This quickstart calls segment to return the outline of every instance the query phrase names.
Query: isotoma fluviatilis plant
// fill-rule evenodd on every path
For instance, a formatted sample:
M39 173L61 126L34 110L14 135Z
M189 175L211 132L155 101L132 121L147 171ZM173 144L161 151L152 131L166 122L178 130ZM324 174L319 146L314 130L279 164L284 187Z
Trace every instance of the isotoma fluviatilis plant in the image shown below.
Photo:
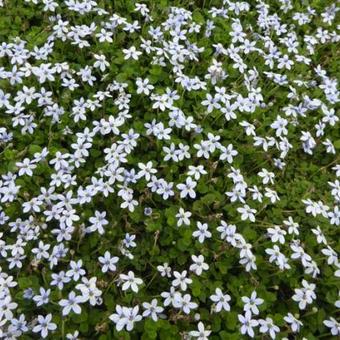
M161 1L43 0L2 0L0 9L0 339L227 339L329 339L340 337L339 309L340 265L338 258L340 214L340 133L337 109L339 98L338 84L339 6L335 1L320 0L302 1L281 0L245 1Z

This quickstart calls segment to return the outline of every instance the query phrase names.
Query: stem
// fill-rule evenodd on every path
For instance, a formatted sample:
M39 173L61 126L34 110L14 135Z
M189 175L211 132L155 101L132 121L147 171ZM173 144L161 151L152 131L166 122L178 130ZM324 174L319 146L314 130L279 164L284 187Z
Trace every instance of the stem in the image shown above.
M61 339L64 339L65 337L65 321L64 317L62 313L62 310L61 312ZM63 292L59 291L59 299L62 299L62 293Z

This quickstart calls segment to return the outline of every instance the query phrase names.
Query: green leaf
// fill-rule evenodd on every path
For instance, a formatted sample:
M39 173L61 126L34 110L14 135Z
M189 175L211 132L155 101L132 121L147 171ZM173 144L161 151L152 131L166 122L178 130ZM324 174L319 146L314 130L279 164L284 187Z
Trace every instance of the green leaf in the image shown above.
M227 312L226 315L226 328L230 330L235 330L237 325L238 320L237 313L235 312Z
M336 149L340 149L340 139L338 140L337 140L334 142L334 146Z

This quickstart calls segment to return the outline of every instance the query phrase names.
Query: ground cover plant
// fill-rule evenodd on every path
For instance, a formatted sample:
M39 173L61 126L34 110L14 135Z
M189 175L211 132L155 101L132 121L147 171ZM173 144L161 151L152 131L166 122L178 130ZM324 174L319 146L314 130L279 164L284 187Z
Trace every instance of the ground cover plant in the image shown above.
M16 0L0 0L0 338L7 339L237 339L334 339L340 336L339 310L340 300L339 226L340 222L340 147L338 75L340 71L338 2L323 0L297 1L289 0L240 1L216 0L192 1Z

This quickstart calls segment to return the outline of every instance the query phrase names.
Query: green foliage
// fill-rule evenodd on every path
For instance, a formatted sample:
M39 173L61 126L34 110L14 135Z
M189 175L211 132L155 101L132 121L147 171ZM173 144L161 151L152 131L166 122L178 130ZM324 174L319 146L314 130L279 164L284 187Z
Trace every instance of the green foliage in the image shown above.
M35 267L28 259L14 275L18 285L14 289L15 300L19 303L21 312L47 315L51 312L59 329L51 335L51 339L65 339L65 334L79 330L81 338L105 340L116 339L168 340L183 339L184 333L197 328L196 312L212 332L211 339L242 340L238 315L243 313L242 296L249 296L254 289L264 301L260 308L263 318L269 315L281 329L280 337L293 337L283 319L288 312L298 314L304 326L296 339L330 339L329 329L322 322L327 318L337 316L334 305L339 293L339 280L334 277L335 266L329 266L311 230L319 225L335 252L340 252L339 231L323 216L306 214L302 199L320 200L331 206L332 202L328 181L334 181L332 166L339 163L340 137L338 126L331 128L328 134L337 152L335 156L317 149L312 158L301 150L300 131L310 131L322 117L321 109L314 112L298 126L289 124L289 140L293 147L285 159L286 167L275 173L275 189L281 199L273 205L267 197L262 204L255 201L251 207L257 210L255 223L241 219L237 211L241 203L230 201L225 194L234 185L228 175L231 167L240 168L247 184L262 186L258 173L263 168L273 168L273 159L279 157L277 150L266 151L254 147L252 139L245 134L240 122L250 118L243 112L236 120L226 121L220 111L215 110L209 115L201 104L206 92L193 93L185 90L169 76L171 66L152 65L144 55L138 60L125 60L122 50L132 45L140 46L139 33L115 32L113 44L99 43L94 37L91 41L91 49L81 49L67 41L55 41L54 51L48 58L48 62L55 63L66 60L73 69L77 70L94 61L93 54L105 54L109 65L104 79L97 70L93 72L99 80L95 88L84 82L79 89L71 91L56 82L43 85L53 92L53 99L67 110L58 124L53 124L34 103L27 109L33 112L38 126L33 135L22 135L19 129L13 129L13 141L5 146L0 145L0 175L18 171L17 162L21 162L25 157L32 158L47 146L52 158L58 151L67 153L76 139L74 133L83 131L88 122L75 123L70 114L73 100L80 97L89 98L114 80L127 85L127 92L133 94L129 104L132 120L121 128L127 134L130 128L141 134L141 141L128 157L128 166L137 170L139 162L152 161L158 171L157 176L175 184L185 182L189 165L203 164L208 174L197 181L196 200L182 199L177 191L172 199L166 200L151 193L143 179L134 185L140 205L133 211L121 209L121 201L116 194L105 197L97 194L90 203L79 208L80 220L68 244L73 253L65 262L61 261L60 270L67 270L70 259L82 259L88 278L97 277L103 300L102 306L83 305L81 314L61 317L58 301L67 297L66 291L58 291L54 286L51 300L57 301L37 309L33 302L23 299L22 292L29 287L37 293L42 285L47 289L53 272L47 261ZM155 87L155 93L163 93L168 86L181 96L176 105L197 121L205 132L220 136L224 146L233 143L239 153L232 164L219 160L217 150L209 160L195 156L195 148L190 149L193 157L178 163L164 161L163 142L145 135L144 123L155 119L168 123L164 112L152 109L148 97L136 94L136 77L148 78ZM184 315L174 308L167 310L167 319L160 319L156 322L147 317L137 324L132 332L117 331L108 316L115 311L116 305L133 306L155 298L161 301L160 293L168 290L172 278L160 277L156 267L167 262L175 271L188 270L192 262L191 255L203 255L210 268L200 276L193 276L189 294L200 307L189 315ZM266 234L267 228L282 224L291 215L300 226L301 239L305 250L315 261L322 273L317 279L317 308L301 311L291 297L307 276L300 262L294 262L291 270L284 272L268 260L265 250L273 246ZM28 49L43 45L52 31L49 15L31 2L7 0L0 10L0 41L11 41L17 37L26 40ZM250 116L259 136L275 136L271 124L287 101L288 87L280 87L261 76L257 86L262 88L265 103L272 103L262 109L257 108ZM218 17L214 21L216 28L210 38L201 33L190 36L198 47L204 47L199 63L185 64L185 73L203 79L214 55L212 44L230 45L231 20ZM2 209L11 220L23 217L18 214L27 198L39 195L41 187L48 186L53 169L45 159L38 164L33 177L23 176L16 180L20 193L16 202L3 204ZM155 27L166 19L170 6L182 6L192 11L192 21L205 27L212 18L207 9L221 5L220 1L150 1L143 1L149 6ZM247 272L239 262L239 250L222 240L216 229L222 219L237 226L237 231L255 248L257 271ZM102 150L120 139L112 134L95 140L85 165L77 169L77 183L85 186L91 183L91 178L104 163ZM334 77L340 72L337 47L325 45L319 48L310 56L313 67L320 64ZM98 5L112 14L119 14L130 22L141 19L135 11L135 1L97 1ZM105 234L93 233L83 238L80 225L86 224L96 209L105 210L109 221ZM246 95L247 90L238 71L222 57L223 66L229 76L227 82L216 86L227 85L227 92ZM144 282L137 294L123 292L117 285L118 275L133 270ZM213 313L210 297L218 286L232 296L230 312ZM77 25L93 23L101 27L101 16L90 13L82 16L66 11L62 2L58 2L65 19ZM118 113L113 98L108 98L103 107L86 114L89 121L99 120ZM117 273L102 273L98 260L107 250L120 258ZM200 143L202 136L196 133L175 128L170 142L194 144ZM136 235L138 246L133 249L133 259L121 255L121 243L127 233ZM196 220L208 224L213 237L201 243L191 235L196 229ZM309 67L298 62L295 68L287 74L292 80L303 74L306 81L314 80ZM192 213L191 224L178 227L176 215L180 207ZM255 67L260 75L268 69L260 59L247 55L248 69ZM254 5L250 11L240 15L245 27L257 25ZM310 34L323 23L319 17L308 27L295 27L298 35ZM319 12L333 2L315 0L306 2ZM308 96L326 101L323 92L317 87L308 90ZM0 126L11 126L11 117L0 111ZM1 82L1 89L13 94L21 88ZM289 244L295 237L287 234L287 243L283 247L288 258L292 253ZM43 241L55 245L55 236L46 233ZM305 2L294 1L294 8L305 11ZM43 215L34 214L37 224L41 225L46 221ZM31 82L24 81L25 85L39 87L38 81L31 78ZM15 243L15 237L5 228L9 243ZM287 13L280 13L282 21L292 22ZM143 23L140 35L147 34L149 26ZM144 207L152 207L151 216L144 215ZM278 1L268 1L274 8L279 11ZM207 94L214 91L214 86L208 82ZM10 68L9 63L1 59L1 67ZM72 129L73 134L64 134L66 126ZM8 264L0 258L0 264L7 268ZM322 139L317 139L318 147L322 148ZM298 86L299 96L305 92ZM22 339L34 339L23 334ZM28 255L33 246L27 246Z

